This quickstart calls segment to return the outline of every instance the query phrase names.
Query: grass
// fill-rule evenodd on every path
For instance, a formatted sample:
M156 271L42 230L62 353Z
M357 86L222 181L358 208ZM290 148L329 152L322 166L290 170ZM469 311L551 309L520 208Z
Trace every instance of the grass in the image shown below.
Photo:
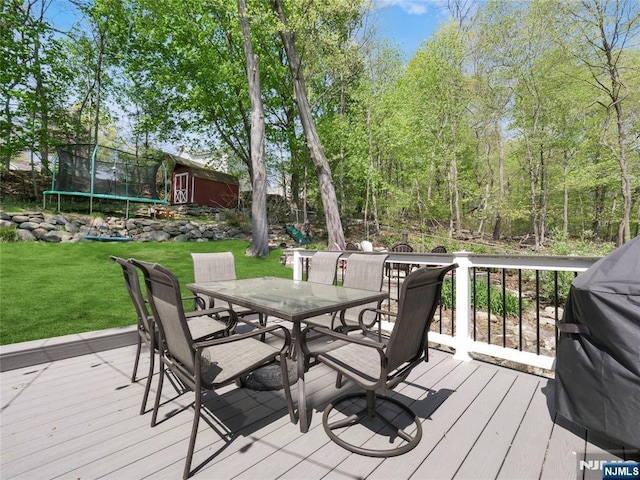
M249 244L247 241L227 240L207 243L103 243L99 242L54 244L39 242L0 243L0 345L135 324L135 312L125 288L121 267L108 259L111 254L125 258L133 257L162 264L173 271L179 279L185 295L190 295L183 285L193 281L192 261L190 256L191 252L216 252L231 251L235 258L238 278L269 276L292 278L292 270L280 264L281 249L273 250L268 259L248 258L244 253Z

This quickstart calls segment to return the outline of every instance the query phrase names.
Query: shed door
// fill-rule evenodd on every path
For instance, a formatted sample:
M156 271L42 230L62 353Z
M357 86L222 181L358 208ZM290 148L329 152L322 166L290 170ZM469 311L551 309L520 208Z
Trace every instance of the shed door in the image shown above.
M174 181L174 204L183 204L188 203L188 184L189 186L188 177L189 173L187 172L175 174Z

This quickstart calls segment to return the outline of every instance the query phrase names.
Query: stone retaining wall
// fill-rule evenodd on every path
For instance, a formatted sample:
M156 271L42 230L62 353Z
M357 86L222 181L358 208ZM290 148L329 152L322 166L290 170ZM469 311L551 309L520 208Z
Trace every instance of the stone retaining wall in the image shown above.
M226 221L211 222L187 219L167 219L163 220L148 218L91 217L84 215L67 215L38 212L8 212L0 211L0 227L14 227L21 241L72 242L88 241L87 236L108 239L129 238L133 241L143 242L158 241L162 242L172 241L179 242L192 241L203 242L227 239L239 239L250 240L250 235L238 226L230 225ZM282 227L272 227L269 231L269 241L271 246L295 246Z

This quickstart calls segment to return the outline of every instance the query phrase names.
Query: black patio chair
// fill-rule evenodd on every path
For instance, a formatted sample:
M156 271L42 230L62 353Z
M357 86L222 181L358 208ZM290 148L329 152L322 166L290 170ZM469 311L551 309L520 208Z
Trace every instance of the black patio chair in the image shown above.
M141 415L145 413L151 382L155 367L155 357L159 350L160 346L157 328L153 316L149 314L146 300L143 295L140 285L138 271L131 261L111 255L109 259L119 264L123 271L126 288L134 306L137 318L137 347L131 379L132 383L136 382L137 371L143 342L148 348L150 357L149 368L140 413ZM228 308L215 308L186 313L188 327L193 338L200 340L230 335L235 326L232 316L228 315ZM219 313L227 312L226 321L220 320ZM181 300L190 300L195 297L188 297Z
M194 278L195 282L202 282L232 280L236 280L235 260L231 252L218 252L214 253L191 253L193 264ZM239 319L246 323L253 325L254 324L245 318L253 315L258 315L258 322L260 326L266 326L266 316L261 313L255 311L241 306L228 304L228 308L233 308ZM215 299L201 294L196 295L206 304L207 308L215 307Z
M252 371L276 361L280 362L283 386L290 418L295 424L295 417L289 385L289 378L285 356L290 346L291 338L287 328L275 325L263 328L257 328L246 333L205 341L195 341L189 331L180 296L180 287L177 279L173 273L160 265L141 264L134 262L143 271L149 299L164 347L160 352L161 363L165 368L160 369L159 383L151 421L151 425L155 426L159 408L165 369L170 370L195 395L193 425L183 475L184 480L189 477L202 405L202 390L212 390L235 381ZM262 342L254 338L278 331L278 337L274 337L274 342L283 344L278 348L270 343ZM235 313L230 311L235 318Z
M381 291L384 275L384 267L387 258L387 254L376 254L354 253L349 258L342 286L347 287L373 291ZM318 327L324 327L345 332L360 328L360 318L370 329L378 322L378 337L381 337L381 327L378 321L380 317L371 309L380 307L381 302L351 308L331 315L322 315L309 318L304 320L307 325ZM366 309L364 317L361 312Z
M340 251L317 251L311 258L311 266L308 274L307 281L314 283L326 284L331 285L335 284L337 275L337 264L342 252Z
M325 328L314 328L341 345L328 350L321 346L315 350L305 342L310 328L302 331L302 350L304 355L328 366L338 372L338 387L343 376L353 381L367 392L347 394L328 404L324 411L322 421L324 429L332 441L351 452L372 457L389 457L406 453L417 446L422 436L422 426L420 420L409 407L386 393L404 381L415 366L428 359L428 332L440 299L442 282L446 274L458 266L454 264L442 267L417 269L403 281L397 314L379 310L375 312L397 317L387 345L375 341L365 334L367 326L362 323L362 334L344 334ZM401 444L392 448L379 450L367 448L347 442L342 429L361 424L371 428L372 419L377 419L379 424L393 431L388 442L393 444L395 439ZM410 416L413 420L410 427L415 425L415 432L411 432L406 428L402 429L383 415L384 408L379 410L379 404L385 402L392 404ZM345 418L330 423L329 418L333 410L339 405L353 400L360 402L363 397L366 401L363 409ZM375 394L378 389L383 394Z
M392 263L387 265L387 276L391 276L393 270L398 271L398 278L401 271L407 276L413 268L413 265L409 264L401 263ZM396 242L388 249L392 252L402 252L409 253L414 251L412 246L405 242Z

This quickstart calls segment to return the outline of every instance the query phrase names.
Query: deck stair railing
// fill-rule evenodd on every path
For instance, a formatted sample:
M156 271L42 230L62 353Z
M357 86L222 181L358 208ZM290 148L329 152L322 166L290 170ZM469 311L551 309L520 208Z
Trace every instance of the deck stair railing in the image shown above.
M473 354L486 356L546 370L553 370L557 337L556 321L561 319L563 307L571 280L597 261L599 257L476 254L462 251L448 254L388 252L388 274L384 282L390 293L390 306L392 310L405 273L401 266L409 264L413 267L456 263L460 266L451 275L448 297L450 305L441 308L429 334L429 342L453 349L457 359L470 360ZM314 250L293 249L293 279L304 280ZM338 279L341 280L342 262L347 262L351 252L345 251L338 265Z

